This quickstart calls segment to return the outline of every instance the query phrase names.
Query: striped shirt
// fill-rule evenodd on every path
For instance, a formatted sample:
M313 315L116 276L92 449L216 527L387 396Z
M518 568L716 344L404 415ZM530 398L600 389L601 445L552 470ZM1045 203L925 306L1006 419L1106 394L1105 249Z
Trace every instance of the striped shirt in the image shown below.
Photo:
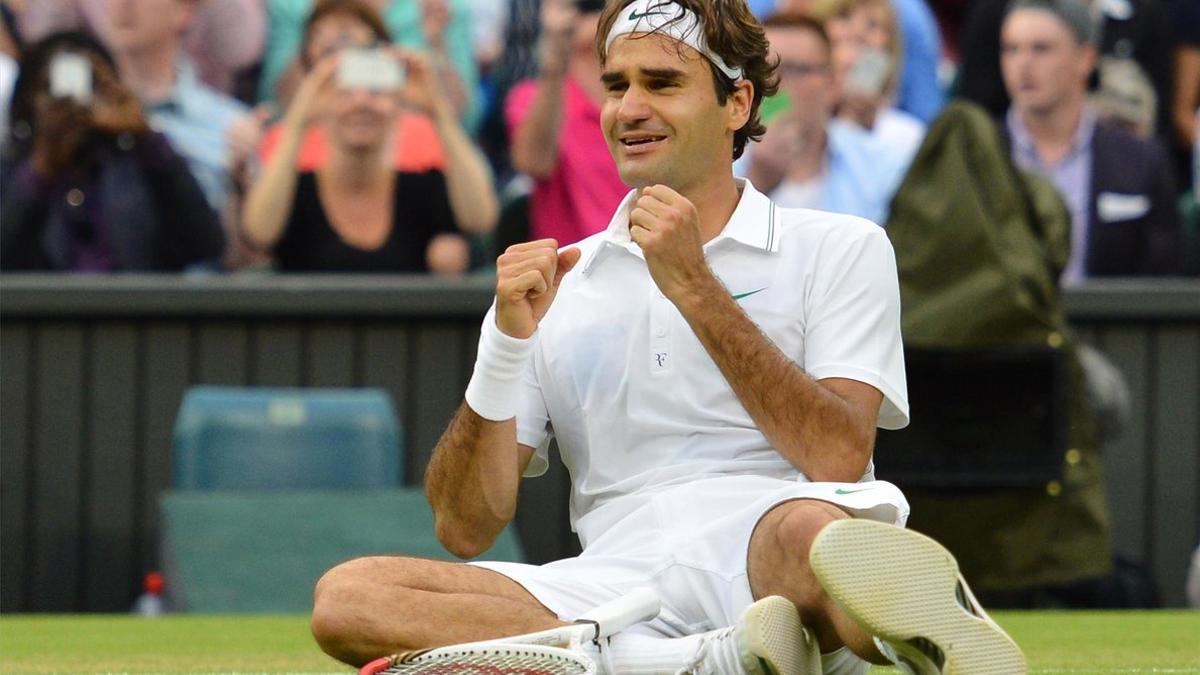
M230 187L227 164L228 148L226 134L232 122L248 112L248 108L239 102L212 89L200 81L193 66L185 59L180 58L177 68L175 86L167 100L155 102L144 101L151 126L165 135L177 152L184 157L212 207L219 213L226 203Z
M1012 140L1013 158L1019 167L1039 174L1049 179L1059 191L1069 209L1072 221L1070 255L1060 280L1063 285L1073 285L1081 283L1086 277L1086 254L1088 242L1088 218L1091 196L1092 144L1095 128L1095 116L1085 108L1082 113L1069 150L1059 161L1052 165L1044 162L1038 153L1035 142L1029 129L1015 109L1010 108L1005 120Z

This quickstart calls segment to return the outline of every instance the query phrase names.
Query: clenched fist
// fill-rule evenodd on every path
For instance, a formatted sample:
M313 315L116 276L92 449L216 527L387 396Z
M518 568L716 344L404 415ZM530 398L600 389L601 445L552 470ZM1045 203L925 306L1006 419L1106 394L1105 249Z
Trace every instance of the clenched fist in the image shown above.
M569 248L559 253L556 239L545 239L511 246L497 260L496 320L498 329L512 337L523 339L531 336L551 305L564 275L571 270L580 259L581 253L578 248Z
M686 198L667 186L656 185L643 188L630 215L630 233L632 240L643 250L651 276L663 295L677 303L685 293L707 287L715 280L705 260L702 246L703 242L699 217L695 206Z

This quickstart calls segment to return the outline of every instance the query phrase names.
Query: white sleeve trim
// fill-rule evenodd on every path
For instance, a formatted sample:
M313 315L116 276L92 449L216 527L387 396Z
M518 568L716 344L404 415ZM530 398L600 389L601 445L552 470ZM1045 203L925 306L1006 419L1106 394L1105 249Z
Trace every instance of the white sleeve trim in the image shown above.
M881 374L853 364L831 363L806 369L807 373L814 379L842 378L855 380L876 388L883 394L884 398L877 420L877 426L884 429L893 430L904 428L910 422L909 405L906 396L885 380Z

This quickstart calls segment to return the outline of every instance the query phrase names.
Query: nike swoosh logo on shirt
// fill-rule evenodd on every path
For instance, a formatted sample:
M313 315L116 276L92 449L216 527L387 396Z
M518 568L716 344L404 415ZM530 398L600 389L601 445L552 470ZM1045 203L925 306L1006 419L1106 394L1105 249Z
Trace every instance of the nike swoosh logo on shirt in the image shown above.
M839 488L835 490L835 494L840 495L847 495L869 490L873 488L864 488L849 490Z
M736 302L740 300L758 293L767 289L765 287L758 289L738 294L733 294L732 297Z

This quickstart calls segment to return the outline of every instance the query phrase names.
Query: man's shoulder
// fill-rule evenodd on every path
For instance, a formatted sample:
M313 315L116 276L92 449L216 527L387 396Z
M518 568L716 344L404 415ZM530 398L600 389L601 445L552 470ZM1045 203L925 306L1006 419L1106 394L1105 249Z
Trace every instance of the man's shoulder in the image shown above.
M887 241L886 233L881 226L866 218L848 214L805 208L787 208L775 206L782 237L781 241L792 246L806 248L832 245L862 245L870 241L879 240Z
M197 122L209 124L213 126L223 126L248 112L250 107L240 101L226 94L215 89L197 78L191 78L185 89L182 93L185 98L185 107L190 117L194 118Z
M1135 158L1145 161L1151 161L1156 160L1165 155L1162 147L1156 139L1149 139L1140 137L1126 130L1104 122L1097 122L1092 142L1094 153L1102 155L1122 158L1126 160Z

